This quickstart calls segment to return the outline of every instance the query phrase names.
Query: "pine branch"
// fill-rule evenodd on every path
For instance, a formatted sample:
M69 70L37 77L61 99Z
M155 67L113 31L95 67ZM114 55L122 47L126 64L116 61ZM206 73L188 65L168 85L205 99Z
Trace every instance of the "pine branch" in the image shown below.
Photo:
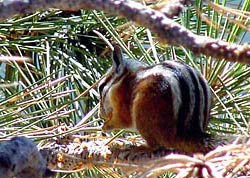
M80 171L86 168L86 167L97 166L104 169L108 167L119 167L129 175L131 173L137 173L136 177L145 177L159 175L167 171L171 171L177 173L177 177L223 177L227 176L228 178L237 176L250 175L250 140L245 140L245 138L238 139L236 142L224 146L220 146L204 155L202 154L186 155L168 150L152 150L142 145L140 146L131 146L127 139L123 139L113 140L112 144L107 145L108 138L100 138L97 140L79 141L72 141L76 139L68 138L66 139L57 139L42 147L43 150L47 150L50 154L48 158L48 164L50 168L60 172L71 172Z
M177 173L177 177L223 177L227 176L228 178L238 176L250 175L250 142L249 137L242 137L233 143L223 146L217 148L204 155L200 154L188 155L180 154L176 151L165 150L161 149L157 150L153 150L145 146L141 140L118 139L108 138L83 138L79 135L66 135L68 136L54 138L41 147L39 152L34 143L30 140L24 137L18 137L14 138L9 141L2 142L0 146L0 174L2 178L10 178L14 176L18 178L34 178L32 177L43 178L54 175L48 168L58 172L77 172L92 166L97 166L104 169L108 167L119 167L127 173L137 172L137 177L143 177L159 175L167 171L171 171ZM130 146L132 141L135 146Z
M148 28L153 32L157 34L159 38L164 42L170 45L186 47L196 54L204 54L213 57L217 59L222 59L224 58L229 61L237 62L246 63L250 64L250 45L245 44L243 45L239 45L203 36L196 35L189 30L175 22L159 11L151 9L151 8L130 0L71 0L73 1L59 0L48 1L40 0L31 0L26 3L26 1L16 0L17 1L4 0L0 5L1 10L0 13L0 20L6 19L16 14L28 14L40 9L57 8L65 10L75 11L84 8L82 9L102 10L122 16L126 17L127 19L135 22L138 24Z

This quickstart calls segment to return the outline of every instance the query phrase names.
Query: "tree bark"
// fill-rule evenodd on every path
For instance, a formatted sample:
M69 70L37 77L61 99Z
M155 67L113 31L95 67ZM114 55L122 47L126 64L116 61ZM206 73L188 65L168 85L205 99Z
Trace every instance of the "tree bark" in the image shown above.
M0 20L9 18L16 14L20 14L22 15L34 12L37 10L52 8L57 8L63 10L75 11L82 9L101 10L126 17L127 19L135 22L138 24L148 28L153 32L157 34L160 40L170 45L178 46L182 46L197 54L202 54L213 57L217 59L225 59L229 61L245 63L250 64L250 45L246 44L242 45L226 42L204 36L200 36L193 33L189 30L175 22L166 16L167 12L161 13L163 12L158 11L139 3L131 0L70 0L72 1L64 0L4 0L0 5ZM188 2L179 0L174 0L178 2ZM183 5L181 3L177 6ZM177 15L179 12L177 9Z

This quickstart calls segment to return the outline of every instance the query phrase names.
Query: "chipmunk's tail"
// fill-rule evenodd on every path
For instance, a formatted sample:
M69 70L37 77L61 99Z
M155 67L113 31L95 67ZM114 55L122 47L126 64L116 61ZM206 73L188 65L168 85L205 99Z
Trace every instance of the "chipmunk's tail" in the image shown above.
M203 147L201 147L201 152L206 153L218 147L219 146L221 146L229 144L233 144L246 143L250 144L250 136L239 136L235 135L227 136L216 135L212 134L207 134L207 132L204 136L204 137L201 142L202 142Z

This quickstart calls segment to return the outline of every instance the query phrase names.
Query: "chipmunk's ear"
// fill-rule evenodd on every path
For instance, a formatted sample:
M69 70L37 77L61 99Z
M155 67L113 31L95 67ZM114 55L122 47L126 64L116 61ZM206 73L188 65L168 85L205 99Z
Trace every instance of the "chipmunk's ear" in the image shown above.
M123 70L125 66L124 63L122 52L122 50L120 46L118 45L114 45L114 49L112 59L113 64L112 65L114 70L116 70L114 71L118 73Z

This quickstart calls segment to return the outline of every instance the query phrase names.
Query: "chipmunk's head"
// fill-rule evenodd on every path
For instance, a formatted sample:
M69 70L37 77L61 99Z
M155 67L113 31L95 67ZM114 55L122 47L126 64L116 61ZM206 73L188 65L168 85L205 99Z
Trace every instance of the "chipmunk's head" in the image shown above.
M131 128L133 124L131 120L129 108L130 100L129 87L132 81L134 73L145 65L136 61L125 59L122 54L122 51L120 47L116 45L114 48L112 59L112 66L105 76L100 82L98 88L100 96L100 103L99 116L104 119L103 130L109 130L121 128Z

